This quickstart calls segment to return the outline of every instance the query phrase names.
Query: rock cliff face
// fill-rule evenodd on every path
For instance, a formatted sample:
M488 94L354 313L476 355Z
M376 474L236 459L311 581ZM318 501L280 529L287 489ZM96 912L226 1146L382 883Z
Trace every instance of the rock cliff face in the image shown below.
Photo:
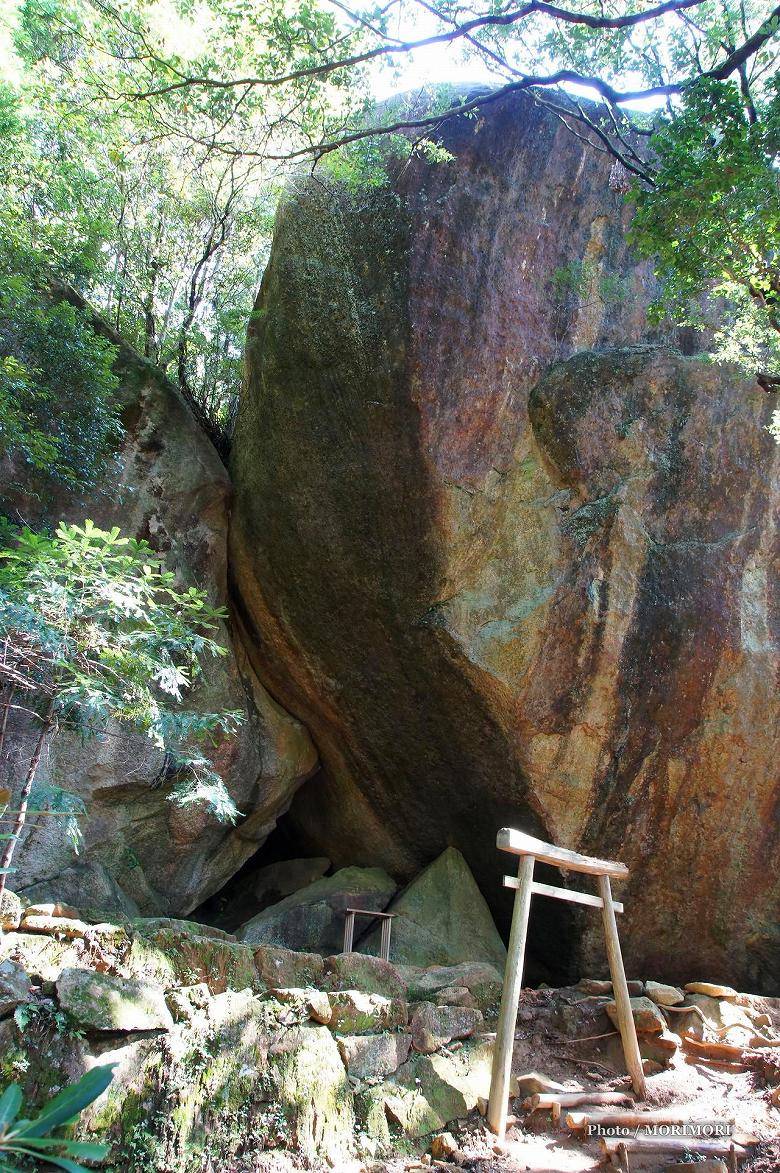
M697 970L765 990L775 985L780 957L777 911L777 616L771 590L775 566L776 448L762 428L770 408L767 397L732 373L657 347L645 324L651 278L631 261L624 238L629 211L609 185L609 165L527 97L505 101L445 131L452 163L410 162L381 187L355 191L321 178L302 182L283 206L249 341L247 377L234 448L235 509L230 562L236 609L248 632L253 666L273 695L312 730L324 769L297 797L292 814L301 838L336 864L371 864L408 877L450 844L461 849L499 915L510 908L494 843L498 826L513 825L594 854L619 856L631 866L622 931L631 967L674 979ZM539 900L532 935L546 961L561 965L598 955L597 933Z
M197 806L177 808L168 800L169 786L153 787L164 758L143 736L129 736L117 729L108 737L83 743L62 734L54 740L40 776L83 799L88 811L80 854L76 856L59 819L30 820L15 859L14 889L33 900L66 899L85 909L153 915L188 912L225 883L266 838L302 781L316 767L316 752L305 729L271 699L250 668L239 635L221 634L230 655L208 663L205 679L187 702L206 710L239 709L245 714L240 733L208 751L245 818L234 828L223 825ZM4 496L0 512L18 510L27 521L35 521L36 508L50 523L60 518L81 522L88 516L102 526L118 525L123 532L148 539L184 583L197 582L219 603L225 600L229 476L177 391L128 347L120 343L117 360L126 433L118 462L118 480L87 501L62 495L54 502L37 503ZM18 729L0 777L20 778L13 759L27 745L23 729ZM97 329L120 342L96 319Z

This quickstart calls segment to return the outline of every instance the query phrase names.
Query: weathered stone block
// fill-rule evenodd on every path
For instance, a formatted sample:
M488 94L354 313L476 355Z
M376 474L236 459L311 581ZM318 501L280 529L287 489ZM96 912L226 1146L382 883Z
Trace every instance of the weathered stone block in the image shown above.
M262 988L250 946L214 935L202 936L197 932L199 925L179 921L170 923L178 927L167 927L164 921L155 923L140 931L136 922L132 944L125 961L128 972L134 976L152 981L164 988L206 982L211 992L217 994L229 989Z
M645 992L647 997L658 1005L663 1006L674 1006L684 1002L684 993L677 987L648 980L645 984Z
M411 1015L410 1026L413 1047L419 1053L430 1054L454 1039L461 1039L469 1037L482 1026L483 1017L479 1010L457 1006L438 1006L430 1002L416 1004Z
M9 960L0 962L0 1017L10 1013L19 1005L29 1001L31 994L31 983L29 977L22 968Z
M240 940L256 945L263 943L281 945L294 950L305 950L334 955L343 945L345 913L348 906L380 911L384 910L398 887L395 882L383 869L348 867L297 891L276 904L258 914L242 925L237 934Z
M299 952L275 945L262 945L254 950L254 962L261 979L267 986L276 988L317 986L322 984L324 973L324 965L322 957L315 953Z
M343 1036L338 1039L339 1051L350 1076L360 1079L380 1077L392 1074L408 1059L411 1043L410 1035L401 1033L383 1033L375 1035L365 1035Z
M345 954L338 954L325 959L326 982L332 990L360 990L364 992L381 994L389 998L405 999L407 988L397 968L389 962L367 954L353 952Z
M114 977L81 969L65 969L57 981L57 994L61 1005L77 1023L88 1029L100 1031L124 1031L128 1032L171 1029L173 1021L165 1001L164 991L159 987L144 981Z
M390 999L378 994L366 994L359 991L343 991L330 994L332 1014L330 1024L332 1030L352 1034L361 1034L393 1029L408 1024L408 1007L405 1002L395 999Z
M659 1033L665 1030L667 1026L666 1020L656 1004L647 997L631 997L630 1001L632 1014L636 1028L638 1032ZM617 1008L615 1002L610 1002L604 1007L613 1025L618 1026Z
M332 1015L332 1010L329 997L326 992L309 988L296 988L275 988L268 991L269 996L275 1000L299 1008L315 1021L322 1024L330 1023Z

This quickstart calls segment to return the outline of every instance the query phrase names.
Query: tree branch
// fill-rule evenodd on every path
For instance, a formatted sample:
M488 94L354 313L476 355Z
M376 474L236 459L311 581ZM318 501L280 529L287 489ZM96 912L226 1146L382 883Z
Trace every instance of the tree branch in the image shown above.
M487 27L509 27L533 15L545 15L561 22L585 26L595 30L617 30L649 22L668 13L699 6L705 0L669 0L643 12L621 17L606 17L574 12L540 0L531 1L513 12L476 17L449 31L417 40L381 45L361 53L267 78L256 76L228 79L198 76L185 76L175 82L138 92L120 93L120 97L130 100L142 100L164 96L189 87L224 90L241 86L272 88L307 78L324 76L334 71L355 67L386 56L409 53L438 44L448 44ZM654 89L622 97L623 101L654 95ZM168 63L156 57L157 64L169 68Z

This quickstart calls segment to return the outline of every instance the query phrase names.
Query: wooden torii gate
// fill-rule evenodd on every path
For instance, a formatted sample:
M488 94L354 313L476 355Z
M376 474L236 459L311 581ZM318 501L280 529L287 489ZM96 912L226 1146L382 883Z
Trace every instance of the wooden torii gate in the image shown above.
M623 912L623 906L612 899L610 878L625 880L629 869L621 863L588 857L547 843L517 830L505 828L498 832L497 847L520 857L517 877L504 877L504 885L516 890L504 982L494 1051L487 1122L500 1139L505 1135L515 1028L523 975L524 961L531 896L537 894L601 909L609 966L626 1064L635 1093L640 1099L645 1097L645 1080L619 942L615 912ZM533 879L535 860L565 869L596 876L598 888L598 896L539 883Z

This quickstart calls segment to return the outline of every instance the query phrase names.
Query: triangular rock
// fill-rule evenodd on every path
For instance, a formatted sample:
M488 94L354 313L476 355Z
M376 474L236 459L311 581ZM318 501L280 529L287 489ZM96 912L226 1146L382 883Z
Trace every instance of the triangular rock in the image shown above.
M485 901L462 854L451 846L422 872L389 907L388 911L395 913L392 925L390 960L396 963L415 966L452 965L464 962L490 961L502 969L506 959L506 951ZM378 944L378 934L375 929L366 939L366 947L376 952Z

